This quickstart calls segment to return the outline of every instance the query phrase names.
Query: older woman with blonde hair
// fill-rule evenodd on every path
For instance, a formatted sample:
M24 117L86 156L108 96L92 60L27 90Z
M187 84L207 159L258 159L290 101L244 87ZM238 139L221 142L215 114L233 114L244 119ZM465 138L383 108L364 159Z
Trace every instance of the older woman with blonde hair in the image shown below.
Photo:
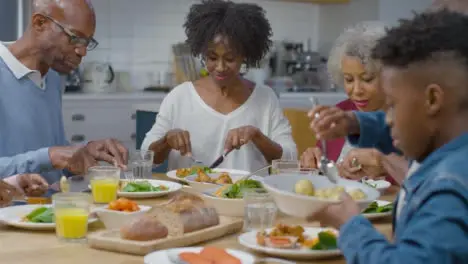
M327 68L332 81L338 86L343 87L349 99L339 103L333 108L324 109L327 115L339 114L345 111L361 111L368 112L384 110L385 106L385 96L380 85L380 63L371 58L372 51L378 40L386 34L385 24L377 21L366 21L357 24L347 29L339 36L330 52ZM347 178L355 178L370 177L375 178L387 176L390 172L400 174L406 172L407 163L399 157L397 163L393 161L395 155L388 156L375 149L362 149L354 148L343 138L326 141L327 158L339 163L340 175ZM322 155L321 145L308 149L301 155L301 166L307 168L315 168Z

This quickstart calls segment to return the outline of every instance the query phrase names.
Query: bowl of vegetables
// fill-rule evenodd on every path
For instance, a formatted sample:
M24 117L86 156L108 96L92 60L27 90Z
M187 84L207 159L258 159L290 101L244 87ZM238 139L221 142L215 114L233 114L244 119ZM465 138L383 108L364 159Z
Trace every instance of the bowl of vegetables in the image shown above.
M132 220L146 213L151 207L149 206L139 205L135 202L131 200L124 198L120 198L111 202L107 205L103 207L99 207L93 210L97 215L98 217L103 223L107 229L115 229L119 228L127 223Z
M217 210L218 214L225 216L238 217L244 217L244 211L245 203L243 199L243 194L250 189L263 189L263 185L261 181L250 179L239 181L231 185L226 185L206 190L203 194L203 197L207 204L213 207Z
M147 198L158 197L162 196L178 191L182 188L181 184L175 182L158 180L136 180L132 181L126 180L121 180L119 190L117 194L120 197L131 198L135 199L138 198Z

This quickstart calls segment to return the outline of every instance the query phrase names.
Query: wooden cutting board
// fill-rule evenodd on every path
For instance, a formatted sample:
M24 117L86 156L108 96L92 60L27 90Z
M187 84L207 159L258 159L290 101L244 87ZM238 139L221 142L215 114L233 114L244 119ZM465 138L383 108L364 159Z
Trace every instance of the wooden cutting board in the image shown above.
M227 235L235 233L241 230L243 226L243 222L242 218L236 218L220 216L220 222L218 225L201 230L185 234L179 237L171 237L149 241L135 241L122 239L120 236L120 230L107 230L93 233L88 236L88 243L90 247L103 250L138 255L145 255L156 250L159 250L178 247L184 247L189 246Z

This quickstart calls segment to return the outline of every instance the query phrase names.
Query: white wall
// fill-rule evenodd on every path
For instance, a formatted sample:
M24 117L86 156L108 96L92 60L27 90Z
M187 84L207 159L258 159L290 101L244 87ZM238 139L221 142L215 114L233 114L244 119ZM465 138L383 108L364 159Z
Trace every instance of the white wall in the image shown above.
M97 49L89 53L84 61L103 61L110 62L116 71L131 71L134 88L142 89L149 72L158 72L170 69L169 61L171 60L171 45L185 40L185 36L182 25L191 4L199 1L187 0L92 0L97 14L97 23L96 38L100 44ZM265 8L272 27L275 40L293 40L306 42L309 37L316 40L318 34L319 10L317 5L305 3L295 3L273 2L262 0L243 1L246 2L256 2ZM313 42L313 49L317 48L317 42Z
M336 38L342 33L345 28L363 20L377 20L378 16L379 4L378 0L350 0L352 1L348 4L321 5L319 8L319 28L318 51L325 56L329 53L331 46Z
M408 18L412 17L414 11L419 12L423 11L430 6L433 0L379 0L379 19L391 25L396 25L399 19L404 18Z

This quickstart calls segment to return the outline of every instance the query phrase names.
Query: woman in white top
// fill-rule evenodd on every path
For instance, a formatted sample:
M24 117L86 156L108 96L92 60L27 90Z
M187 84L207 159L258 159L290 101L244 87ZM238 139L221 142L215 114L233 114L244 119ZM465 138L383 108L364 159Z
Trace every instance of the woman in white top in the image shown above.
M197 81L184 83L174 88L163 101L152 129L146 135L141 148L153 150L155 154L154 163L159 164L168 158L169 170L191 166L193 162L189 155L209 166L222 154L232 150L219 167L251 171L261 168L275 159L297 159L296 146L292 138L290 124L283 114L277 97L272 89L262 84L255 84L242 78L240 73L243 66L249 67L258 65L271 46L271 27L264 15L264 10L256 4L234 3L230 1L203 1L202 3L192 5L184 25L188 43L194 56L201 56L209 75Z

